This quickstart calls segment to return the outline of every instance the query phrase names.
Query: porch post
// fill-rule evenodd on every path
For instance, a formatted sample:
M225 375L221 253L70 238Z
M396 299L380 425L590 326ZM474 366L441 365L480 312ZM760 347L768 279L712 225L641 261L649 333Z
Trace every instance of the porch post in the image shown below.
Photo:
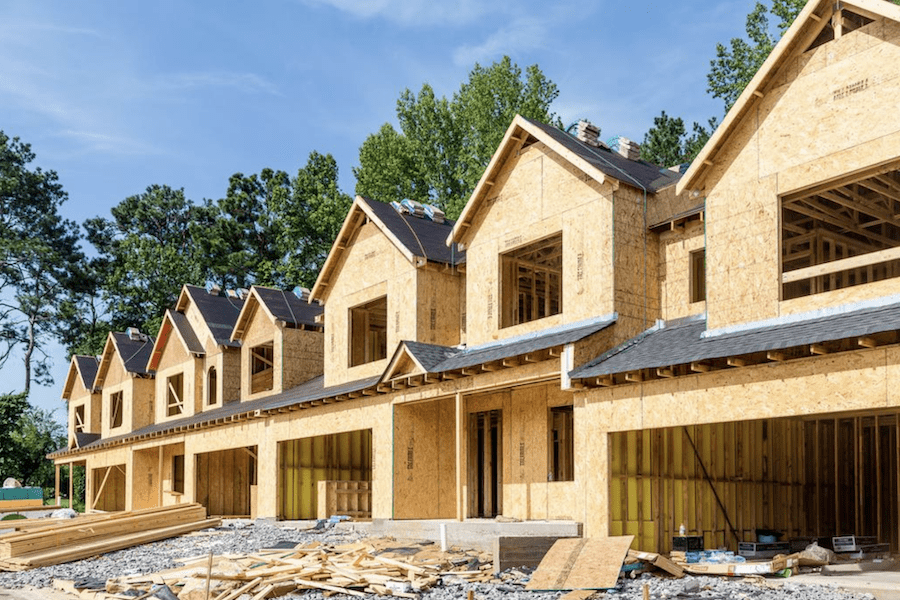
M68 465L69 477L68 490L69 504L69 508L74 510L73 506L74 504L74 462L70 462Z
M455 414L456 418L455 437L456 489L457 513L457 520L464 521L466 516L464 490L463 482L464 454L463 434L464 420L464 407L463 394L457 391L455 398Z
M60 506L61 499L60 494L60 467L59 463L55 463L55 505Z

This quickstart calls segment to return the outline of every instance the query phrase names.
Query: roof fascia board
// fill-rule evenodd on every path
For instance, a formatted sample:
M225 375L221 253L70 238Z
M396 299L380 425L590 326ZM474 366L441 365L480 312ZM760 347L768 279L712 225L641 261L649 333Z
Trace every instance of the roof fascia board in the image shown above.
M517 137L513 134L521 131L536 138L594 180L601 184L606 181L606 175L588 162L575 154L541 130L519 115L516 115L489 163L459 218L455 224L446 242L448 246L455 242L465 244L466 235L482 203L488 187L493 185L492 181L513 148L524 141L524 137Z
M409 374L412 375L416 375L429 372L417 359L413 353L409 352L405 342L401 342L384 372L384 373L379 381L382 383L388 381L394 377L394 371L404 356L409 357L419 369L419 372Z
M676 185L676 194L680 195L689 189L698 187L702 180L701 174L706 175L707 167L713 165L712 157L725 143L751 106L758 99L758 95L783 60L787 57L797 44L810 21L826 21L831 17L832 3L828 0L811 0L801 11L793 23L785 33L733 105L719 126L701 150L684 175ZM817 14L822 6L828 12L828 16ZM886 4L883 0L875 0Z
M354 200L348 213L322 267L315 283L310 293L309 301L310 303L315 299L323 302L327 293L323 293L331 278L332 273L336 268L343 250L349 242L356 228L354 222L361 213L362 197L357 195Z
M357 217L361 214L366 216L394 245L411 264L416 265L424 261L426 257L417 257L402 243L368 205L369 200L357 195L336 239L334 244L310 294L310 302L315 299L324 302L328 294L327 286L330 280L335 276L340 260L341 255L345 252L356 232L361 225L362 220ZM417 258L422 260L417 262Z

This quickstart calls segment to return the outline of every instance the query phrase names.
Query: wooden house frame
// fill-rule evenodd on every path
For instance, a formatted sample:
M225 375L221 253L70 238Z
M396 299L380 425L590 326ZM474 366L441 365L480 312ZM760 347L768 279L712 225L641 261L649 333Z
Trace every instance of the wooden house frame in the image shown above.
M885 0L810 1L686 173L640 161L627 139L604 145L584 127L577 136L516 116L457 222L427 219L428 208L409 201L398 207L356 197L300 318L274 306L292 293L255 287L249 293L228 340L241 346L240 399L172 418L157 412L155 422L120 435L103 429L100 440L52 454L58 465L82 459L93 472L124 464L127 507L160 500L160 492L126 475L138 466L183 457L183 499L204 501L216 513L295 519L337 510L379 519L508 518L577 521L587 536L634 533L636 548L666 551L681 524L713 548L755 540L756 528L782 530L788 537L871 534L900 549L900 356L900 280L895 269L900 223L900 8ZM160 337L180 336L179 318L169 314ZM271 368L271 384L263 391L251 385ZM181 334L178 346L186 354L194 343ZM201 475L228 473L231 484ZM208 492L215 486L227 490L214 500Z

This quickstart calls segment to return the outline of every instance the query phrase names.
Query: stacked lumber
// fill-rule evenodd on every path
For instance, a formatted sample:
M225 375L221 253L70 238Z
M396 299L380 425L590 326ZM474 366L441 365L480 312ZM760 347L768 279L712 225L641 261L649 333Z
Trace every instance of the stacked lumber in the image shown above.
M66 520L53 520L44 525L31 524L23 530L0 535L0 570L17 571L69 562L105 553L184 534L193 531L220 525L220 519L206 519L206 509L200 504L185 504L151 509L84 516Z
M314 590L329 596L336 593L358 596L373 594L412 598L436 585L444 577L452 577L474 582L492 581L492 563L490 554L473 552L442 552L433 546L402 547L397 543L376 538L351 544L332 547L313 542L287 550L263 550L253 554L193 557L185 560L183 566L152 574L116 578L107 581L105 593L78 587L74 582L58 581L55 586L91 600L146 594L165 586L181 600L233 600L245 594L256 600L281 596L295 591Z

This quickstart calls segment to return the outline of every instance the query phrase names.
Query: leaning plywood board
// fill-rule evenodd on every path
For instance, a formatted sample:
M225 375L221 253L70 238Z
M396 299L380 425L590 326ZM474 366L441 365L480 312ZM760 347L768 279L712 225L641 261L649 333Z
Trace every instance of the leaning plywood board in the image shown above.
M533 590L609 589L615 586L624 560L635 537L630 535L617 537L580 539L561 539L552 546L534 573L526 589Z

